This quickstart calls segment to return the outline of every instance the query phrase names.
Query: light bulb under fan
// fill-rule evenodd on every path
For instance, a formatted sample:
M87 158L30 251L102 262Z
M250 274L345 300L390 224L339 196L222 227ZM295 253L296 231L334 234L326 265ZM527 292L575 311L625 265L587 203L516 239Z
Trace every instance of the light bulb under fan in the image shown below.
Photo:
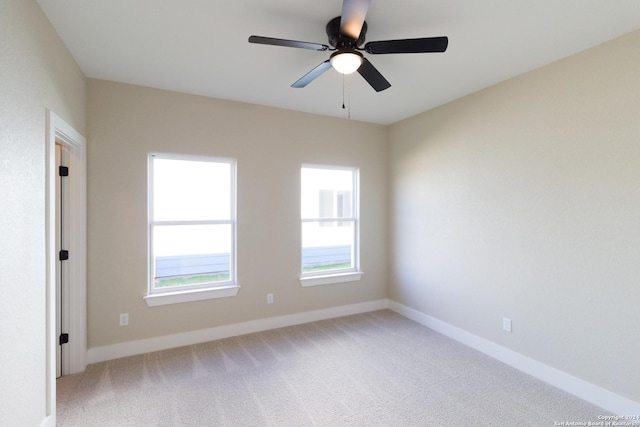
M330 62L334 69L340 73L346 75L351 74L359 69L362 64L363 60L363 56L361 53L354 51L353 52L347 51L341 52L339 51L332 54L330 58Z

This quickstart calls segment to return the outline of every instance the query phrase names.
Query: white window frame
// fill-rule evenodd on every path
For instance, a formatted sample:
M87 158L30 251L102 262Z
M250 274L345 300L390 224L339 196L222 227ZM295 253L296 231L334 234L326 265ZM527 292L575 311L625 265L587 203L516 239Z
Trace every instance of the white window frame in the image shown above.
M319 218L321 217L306 218L301 216L301 239L302 237L302 229L305 223L322 222L353 222L353 241L352 268L330 270L319 272L313 272L305 273L302 266L303 262L302 245L301 246L300 270L301 274L300 279L300 284L304 287L333 284L346 282L359 281L364 273L360 269L360 209L359 168L355 167L350 167L330 165L302 164L300 171L307 168L312 169L332 170L337 171L344 170L352 172L351 217L345 218ZM300 188L302 193L302 182L300 182Z
M148 265L147 294L144 298L148 306L156 306L217 298L236 296L240 287L237 281L237 262L236 237L237 233L236 206L236 175L237 167L235 159L229 158L160 153L149 153L148 158L148 219L147 223L148 249ZM202 284L165 289L158 289L154 288L155 270L153 247L153 230L155 226L170 225L209 225L212 224L231 224L230 277L228 281ZM166 221L154 221L153 209L154 203L153 159L162 159L205 162L226 163L230 165L230 220Z

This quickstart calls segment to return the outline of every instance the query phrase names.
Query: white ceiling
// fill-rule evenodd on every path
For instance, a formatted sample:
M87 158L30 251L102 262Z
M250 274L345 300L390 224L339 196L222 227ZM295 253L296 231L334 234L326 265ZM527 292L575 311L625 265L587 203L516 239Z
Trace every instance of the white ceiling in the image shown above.
M328 44L325 29L326 23L341 12L342 0L309 1L293 0L37 0L87 77L114 81L338 117L348 117L349 109L342 110L343 84L341 75L331 69L304 89L290 88L292 83L329 57L329 53L247 43L248 36L256 35ZM383 124L390 124L640 28L640 0L372 0L366 20L369 27L366 41L439 36L449 36L449 47L446 53L365 55L393 86L378 94L356 73L346 77L346 97L352 119Z

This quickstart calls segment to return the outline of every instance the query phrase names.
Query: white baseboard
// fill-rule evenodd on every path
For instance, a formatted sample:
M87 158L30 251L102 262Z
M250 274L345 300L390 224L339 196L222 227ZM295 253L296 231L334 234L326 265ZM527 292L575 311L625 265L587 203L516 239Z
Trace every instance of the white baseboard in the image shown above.
M199 330L115 344L87 349L87 363L95 363L130 356L205 342L225 338L300 324L350 315L385 309L389 307L389 301L384 299L299 313L244 322Z
M532 376L548 383L558 388L617 415L640 415L640 403L634 401L597 386L499 345L416 310L390 300L388 308L433 330L490 356Z
M56 419L55 415L51 415L44 418L40 425L40 427L55 427L56 425Z

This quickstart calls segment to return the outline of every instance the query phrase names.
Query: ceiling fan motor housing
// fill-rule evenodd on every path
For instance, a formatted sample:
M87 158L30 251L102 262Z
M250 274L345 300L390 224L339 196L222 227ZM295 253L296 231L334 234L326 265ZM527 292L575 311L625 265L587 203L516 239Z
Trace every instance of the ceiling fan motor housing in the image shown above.
M339 49L345 47L359 47L364 43L367 30L367 23L363 22L362 28L358 39L355 41L349 37L341 35L340 30L341 18L340 16L331 20L326 26L326 31L329 43L331 46Z

